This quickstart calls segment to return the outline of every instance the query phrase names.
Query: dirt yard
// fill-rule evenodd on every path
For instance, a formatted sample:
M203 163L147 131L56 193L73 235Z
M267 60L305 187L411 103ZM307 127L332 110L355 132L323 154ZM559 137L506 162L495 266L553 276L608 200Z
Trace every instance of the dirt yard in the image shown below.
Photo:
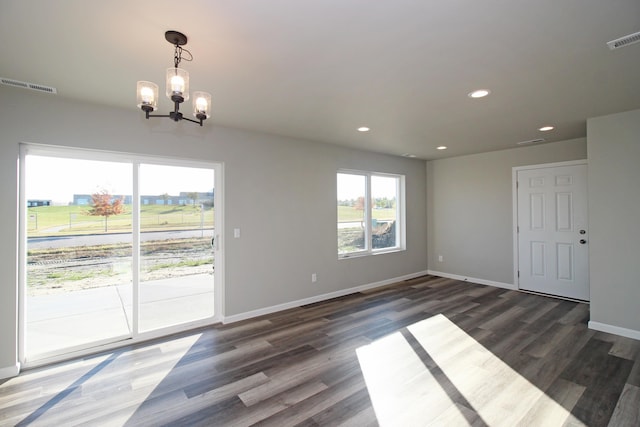
M131 247L126 245L103 245L29 251L27 259L27 295L32 296L71 292L77 290L128 284L132 282ZM140 271L141 281L145 281L198 274L213 274L213 254L209 239L183 239L175 241L161 241L145 242L140 249L142 253Z

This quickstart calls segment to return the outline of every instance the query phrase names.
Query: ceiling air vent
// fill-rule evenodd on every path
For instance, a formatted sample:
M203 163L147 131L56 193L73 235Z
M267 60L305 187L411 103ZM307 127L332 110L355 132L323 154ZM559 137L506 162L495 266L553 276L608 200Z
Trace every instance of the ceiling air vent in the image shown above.
M534 139L525 141L518 142L517 145L521 145L538 143L545 142L545 139L543 138L536 138L538 139Z
M37 84L19 81L11 79L4 78L0 78L0 83L4 85L21 88L44 92L48 93L57 94L56 88Z
M640 32L635 32L637 33L630 34L626 36L607 42L607 44L610 50L615 50L635 43L640 42Z

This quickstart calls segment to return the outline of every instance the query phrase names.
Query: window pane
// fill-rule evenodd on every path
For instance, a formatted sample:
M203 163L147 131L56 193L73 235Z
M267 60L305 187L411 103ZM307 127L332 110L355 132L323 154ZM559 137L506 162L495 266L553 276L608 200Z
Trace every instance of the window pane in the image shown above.
M373 175L371 179L372 219L372 249L390 248L398 246L397 219L398 181L398 177L382 176L377 176Z
M146 331L212 317L214 313L214 289L212 240L214 233L214 171L210 169L162 165L140 164L140 197L142 202L140 211L141 235L140 276L139 296L140 330ZM176 310L177 306L188 307L188 310Z
M338 222L337 226L338 236L338 250L339 254L343 254L365 250L367 247L365 236L365 213L366 205L365 201L366 179L365 175L357 175L351 174L337 173L337 196Z
M25 156L25 186L27 202L27 240L25 349L27 358L36 359L62 353L73 348L88 347L106 342L124 339L131 336L132 252L132 215L131 211L132 189L131 181L132 165L123 163L29 155Z

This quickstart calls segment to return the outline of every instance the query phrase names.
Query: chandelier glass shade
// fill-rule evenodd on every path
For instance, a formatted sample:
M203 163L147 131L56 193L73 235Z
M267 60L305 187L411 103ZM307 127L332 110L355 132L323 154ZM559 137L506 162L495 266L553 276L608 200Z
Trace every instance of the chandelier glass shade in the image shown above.
M189 75L186 70L179 68L168 68L166 72L166 96L172 100L181 99L180 103L189 99Z
M189 61L193 60L192 54L181 46L187 44L187 37L183 34L176 31L166 31L165 36L166 40L175 46L174 61L174 67L166 69L166 95L174 104L174 110L166 115L149 114L157 109L159 89L157 84L147 81L137 81L137 106L143 110L147 119L154 117L168 117L176 122L184 120L203 125L203 121L211 116L211 95L206 92L198 91L193 93L193 115L196 120L185 117L179 110L181 104L190 99L189 86L189 73L185 70L178 67L182 59L183 52L189 54L185 60Z

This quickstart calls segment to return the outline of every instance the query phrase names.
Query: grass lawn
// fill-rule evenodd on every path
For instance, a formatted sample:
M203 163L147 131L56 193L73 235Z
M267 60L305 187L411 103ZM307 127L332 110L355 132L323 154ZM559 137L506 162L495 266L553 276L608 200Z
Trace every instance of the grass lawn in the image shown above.
M105 231L105 217L88 215L89 206L42 206L28 208L27 217L27 230L29 237L37 236L100 233ZM203 219L205 225L210 226L214 220L214 209L205 207L203 214L200 210L200 206L185 205L181 206L149 205L142 206L140 215L141 227L143 231L192 228L200 226ZM107 232L127 232L131 230L132 219L131 206L127 205L123 214L107 217Z
M364 210L359 210L349 206L338 206L338 222L343 222L362 221L364 218ZM382 220L396 220L396 209L386 208L384 209L373 209L372 213L373 219Z

